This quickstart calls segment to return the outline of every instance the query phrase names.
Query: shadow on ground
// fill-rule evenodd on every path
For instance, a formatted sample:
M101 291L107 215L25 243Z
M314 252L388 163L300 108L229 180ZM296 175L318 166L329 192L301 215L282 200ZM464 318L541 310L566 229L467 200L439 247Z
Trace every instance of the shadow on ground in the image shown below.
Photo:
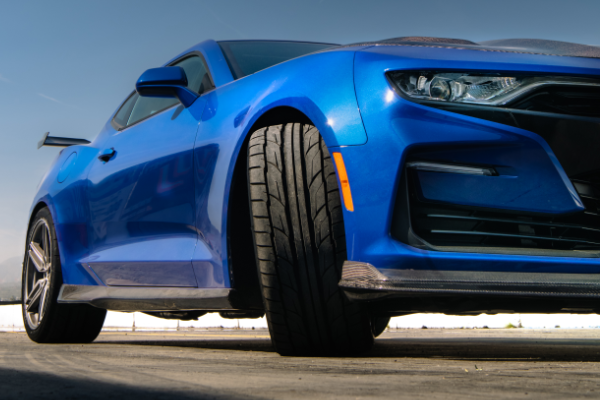
M0 391L2 399L98 399L102 400L109 399L147 400L196 399L230 400L245 399L258 399L257 397L205 387L195 386L174 388L152 388L134 384L128 385L114 383L96 379L92 376L88 379L79 379L74 377L38 372L11 369L0 367Z
M431 358L479 360L517 361L521 362L529 360L534 361L544 360L551 361L600 361L600 339L557 339L501 338L488 337L484 338L435 338L380 338L376 340L372 350L358 356L370 358ZM271 353L275 351L269 339L246 339L242 338L222 340L181 340L163 339L106 341L101 338L94 343L101 344L110 344L152 346L169 346L190 348L261 352Z
M571 339L567 340L557 339L550 340L538 339L516 338L471 338L441 339L437 338L417 339L379 339L367 356L372 357L399 357L457 359L477 361L489 360L504 361L575 361L600 361L600 340L584 339Z
M149 340L109 340L111 341L103 340L102 337L93 342L96 344L110 344L129 345L152 346L178 347L191 348L225 350L250 351L255 352L275 352L270 339L245 339L241 338L238 340L233 339L221 340L183 340L161 339L157 340L153 339Z

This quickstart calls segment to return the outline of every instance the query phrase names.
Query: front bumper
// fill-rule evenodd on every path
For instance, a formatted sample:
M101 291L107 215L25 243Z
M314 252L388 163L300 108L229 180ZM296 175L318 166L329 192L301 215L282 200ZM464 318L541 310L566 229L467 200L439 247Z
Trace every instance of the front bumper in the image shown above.
M582 245L569 247L568 241L536 239L541 231L568 227L580 222L568 218L585 212L599 214L599 210L591 210L546 139L531 131L501 123L413 103L396 95L385 78L385 72L391 69L452 69L547 72L546 73L600 75L600 60L557 58L529 55L508 55L448 50L433 52L411 48L393 50L397 53L375 49L357 53L355 61L355 82L357 97L368 139L366 145L331 148L343 154L353 196L354 212L343 210L349 259L362 266L352 274L345 265L341 285L352 299L371 300L423 295L492 297L596 299L600 292L600 250L586 245L593 230L578 238ZM440 232L441 228L429 229L425 220L416 235L410 224L409 201L401 198L407 161L428 161L480 166L492 166L499 172L499 176L474 176L432 172L419 172L415 174L421 186L418 194L425 203L452 207L459 206L460 210L444 210L446 220L461 219L465 227L473 222L463 218L470 209L488 212L479 219L491 223L525 225L519 236L481 246L474 240L465 240L462 245L444 243L440 236L430 236L431 243L421 239L425 230ZM425 215L435 214L435 224L440 223L439 211L424 210ZM535 248L535 240L550 244ZM580 225L589 229L586 219Z

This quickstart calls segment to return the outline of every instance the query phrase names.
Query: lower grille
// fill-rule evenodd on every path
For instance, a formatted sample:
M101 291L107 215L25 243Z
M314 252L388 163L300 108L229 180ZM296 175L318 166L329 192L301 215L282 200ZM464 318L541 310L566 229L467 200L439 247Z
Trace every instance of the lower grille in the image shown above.
M426 202L419 199L415 185L416 177L409 171L408 193L411 228L416 235L433 247L461 247L478 248L527 249L596 252L600 251L600 183L578 180L573 182L586 208L584 212L564 216L544 215L527 215L511 211L482 209Z

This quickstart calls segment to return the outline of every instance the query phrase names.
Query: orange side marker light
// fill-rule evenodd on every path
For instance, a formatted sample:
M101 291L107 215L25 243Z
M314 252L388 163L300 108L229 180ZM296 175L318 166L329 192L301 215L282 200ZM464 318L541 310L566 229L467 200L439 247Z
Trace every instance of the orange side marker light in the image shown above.
M353 212L354 210L353 202L352 197L351 190L345 166L343 159L342 154L338 152L332 152L337 169L339 181L341 185L343 201L345 206L348 211Z

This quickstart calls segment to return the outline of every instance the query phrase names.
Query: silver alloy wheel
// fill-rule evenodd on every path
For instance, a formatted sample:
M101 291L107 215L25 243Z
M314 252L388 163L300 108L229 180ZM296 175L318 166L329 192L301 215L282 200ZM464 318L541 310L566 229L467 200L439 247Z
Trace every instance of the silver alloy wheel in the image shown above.
M48 299L50 282L52 271L52 249L49 225L45 219L40 219L33 228L28 247L28 256L26 260L23 293L23 301L24 313L26 317L26 322L32 330L38 327L43 317Z

